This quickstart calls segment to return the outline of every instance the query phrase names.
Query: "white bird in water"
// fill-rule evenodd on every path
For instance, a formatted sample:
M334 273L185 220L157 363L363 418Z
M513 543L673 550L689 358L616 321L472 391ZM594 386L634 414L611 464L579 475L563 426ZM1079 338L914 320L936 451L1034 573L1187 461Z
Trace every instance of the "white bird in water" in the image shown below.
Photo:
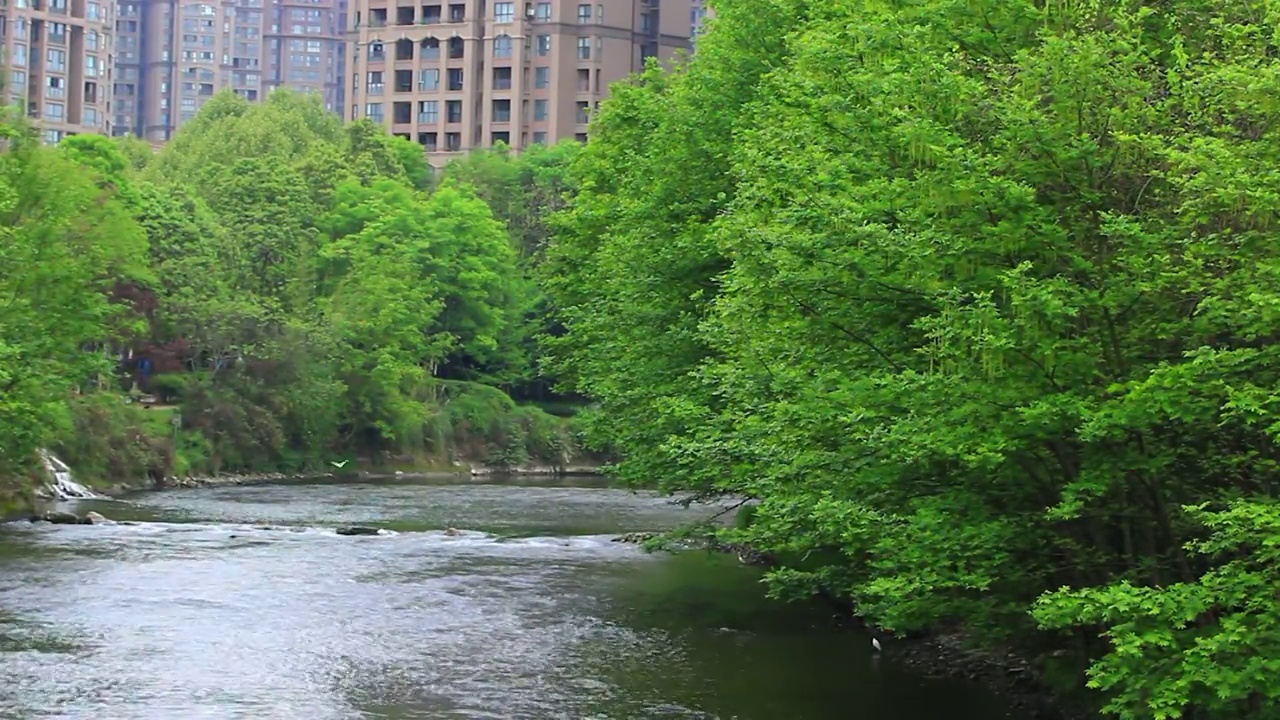
M332 465L336 468L340 469L344 467L349 462L345 459L339 462L337 461L330 461L331 465Z
M872 646L876 652L882 651L882 647L878 639L873 637L872 640Z

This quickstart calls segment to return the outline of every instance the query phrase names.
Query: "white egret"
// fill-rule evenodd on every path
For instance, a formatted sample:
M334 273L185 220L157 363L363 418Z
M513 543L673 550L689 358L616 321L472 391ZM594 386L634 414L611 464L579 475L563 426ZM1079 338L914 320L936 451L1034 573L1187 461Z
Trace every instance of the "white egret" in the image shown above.
M340 469L344 467L349 462L345 459L340 462L334 461L330 461L331 465L332 465L336 468Z
M878 639L873 637L872 640L872 646L876 652L882 651L882 647Z

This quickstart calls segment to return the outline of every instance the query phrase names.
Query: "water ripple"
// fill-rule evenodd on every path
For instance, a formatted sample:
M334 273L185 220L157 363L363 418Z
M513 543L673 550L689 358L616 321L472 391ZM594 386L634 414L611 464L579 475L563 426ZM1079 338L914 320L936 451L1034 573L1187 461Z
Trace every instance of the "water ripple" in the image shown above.
M887 685L868 674L866 651L804 612L765 602L753 573L728 559L694 553L674 557L645 554L634 546L612 542L611 532L662 529L695 516L663 499L601 488L414 485L291 485L197 490L140 496L129 503L82 504L130 524L80 527L17 523L0 528L0 717L147 720L217 718L333 720L360 718L644 720L650 718L844 719L856 700L869 720L912 719L909 705L927 694L915 679ZM951 718L957 702L974 701L991 718L989 697L935 685ZM386 536L343 537L333 531L346 523L396 529ZM884 693L885 687L909 687L906 704Z

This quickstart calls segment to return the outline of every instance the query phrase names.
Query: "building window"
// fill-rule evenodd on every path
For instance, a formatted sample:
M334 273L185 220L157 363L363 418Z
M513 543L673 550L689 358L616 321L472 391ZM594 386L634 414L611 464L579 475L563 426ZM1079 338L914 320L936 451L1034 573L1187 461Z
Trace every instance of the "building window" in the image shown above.
M437 132L420 132L418 135L418 141L424 148L427 152L435 152L438 148Z
M90 2L86 4L86 19L93 21L101 21L105 19L105 15L102 10L101 6L96 2Z
M447 78L447 90L454 92L461 91L463 87L464 76L462 68L449 68Z
M589 102L584 101L576 102L576 117L575 121L579 124L586 124L589 122L590 106Z
M98 77L99 73L99 58L88 54L85 58L85 73L86 77Z
M368 59L372 61L380 61L385 60L385 50L383 44L379 42L373 42L368 47Z
M451 37L448 42L448 59L463 59L465 52L465 41L460 37Z
M446 122L451 123L458 123L462 122L462 102L459 100L448 100L446 103Z
M551 3L547 2L540 2L536 4L535 13L535 20L540 21L548 21L551 17Z
M596 21L597 24L603 24L604 20L604 4L597 4Z
M380 71L367 72L366 92L370 95L379 95L383 94L385 86L384 81L384 73Z
M514 17L514 12L515 2L499 2L494 5L495 18L498 23L509 23L513 21Z
M536 39L536 51L538 56L546 56L550 54L551 50L551 42L552 40L550 35L539 35Z
M65 108L63 104L59 103L45 103L44 114L45 119L59 122L63 120L65 116Z
M28 57L28 49L26 45L22 43L15 43L13 53L12 64L16 67L24 67L27 65Z
M577 56L579 60L589 60L591 57L591 43L590 38L578 38L577 49Z
M434 100L428 101L420 101L418 104L418 124L428 124L433 125L439 123L439 114L438 101Z
M457 132L449 132L445 134L445 151L457 151L461 150L461 133Z
M51 49L47 51L47 69L54 71L66 71L66 52L62 50Z
M100 49L99 45L100 41L100 35L95 31L89 31L85 33L85 46L87 50L96 50Z
M491 134L491 145L496 146L500 144L509 145L510 141L510 133L506 131L496 131Z
M512 88L512 68L508 67L495 67L493 70L493 89L498 90L507 90Z
M547 119L549 114L549 102L545 99L538 99L534 101L533 118L536 121L543 121Z
M20 92L25 92L27 79L25 71L15 70L11 72L11 83L14 88Z
M66 82L64 78L55 76L50 76L46 78L46 84L45 97L50 98L63 98L66 94Z
M43 134L44 143L51 145L55 145L59 143L62 138L63 134L61 131L55 130L45 130Z
M84 108L83 113L83 125L89 127L96 127L99 125L98 112L95 108Z
M492 103L493 121L505 123L510 122L511 116L511 101L508 99L495 99Z
M376 123L382 124L384 119L382 103L368 103L365 107L365 116Z
M495 58L511 58L513 43L511 36L503 34L498 36L494 39L493 54Z
M418 76L418 89L421 91L434 91L439 89L440 69L430 69L428 70L420 70Z
M49 22L47 26L48 37L48 41L60 44L65 44L66 40L67 24L56 22Z
M440 57L440 44L438 39L434 38L426 38L421 42L420 49L420 60L438 60Z
M547 142L547 133L544 131L535 131L532 135L534 144L545 145Z
M577 7L577 16L579 24L589 24L592 19L592 6L589 4L579 4Z
M535 68L534 77L534 84L535 88L542 89L548 88L550 84L550 68L546 66L540 66Z

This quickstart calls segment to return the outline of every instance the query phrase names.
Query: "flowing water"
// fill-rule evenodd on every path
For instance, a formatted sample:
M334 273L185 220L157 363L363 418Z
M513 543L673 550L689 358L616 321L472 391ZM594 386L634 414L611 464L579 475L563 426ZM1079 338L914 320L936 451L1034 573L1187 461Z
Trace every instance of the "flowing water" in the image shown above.
M323 482L173 491L140 495L125 502L89 500L71 506L137 524L74 526L16 523L0 526L0 717L177 720L215 718L334 720L347 718L552 720L683 718L762 720L984 720L1011 716L1002 702L973 687L918 678L894 665L891 642L877 658L866 636L832 624L829 609L768 602L758 582L759 574L730 557L699 552L652 554L609 540L615 533L670 528L707 512L585 481L448 482L400 478L362 483ZM373 525L397 531L386 536L342 537L332 527L345 524Z

